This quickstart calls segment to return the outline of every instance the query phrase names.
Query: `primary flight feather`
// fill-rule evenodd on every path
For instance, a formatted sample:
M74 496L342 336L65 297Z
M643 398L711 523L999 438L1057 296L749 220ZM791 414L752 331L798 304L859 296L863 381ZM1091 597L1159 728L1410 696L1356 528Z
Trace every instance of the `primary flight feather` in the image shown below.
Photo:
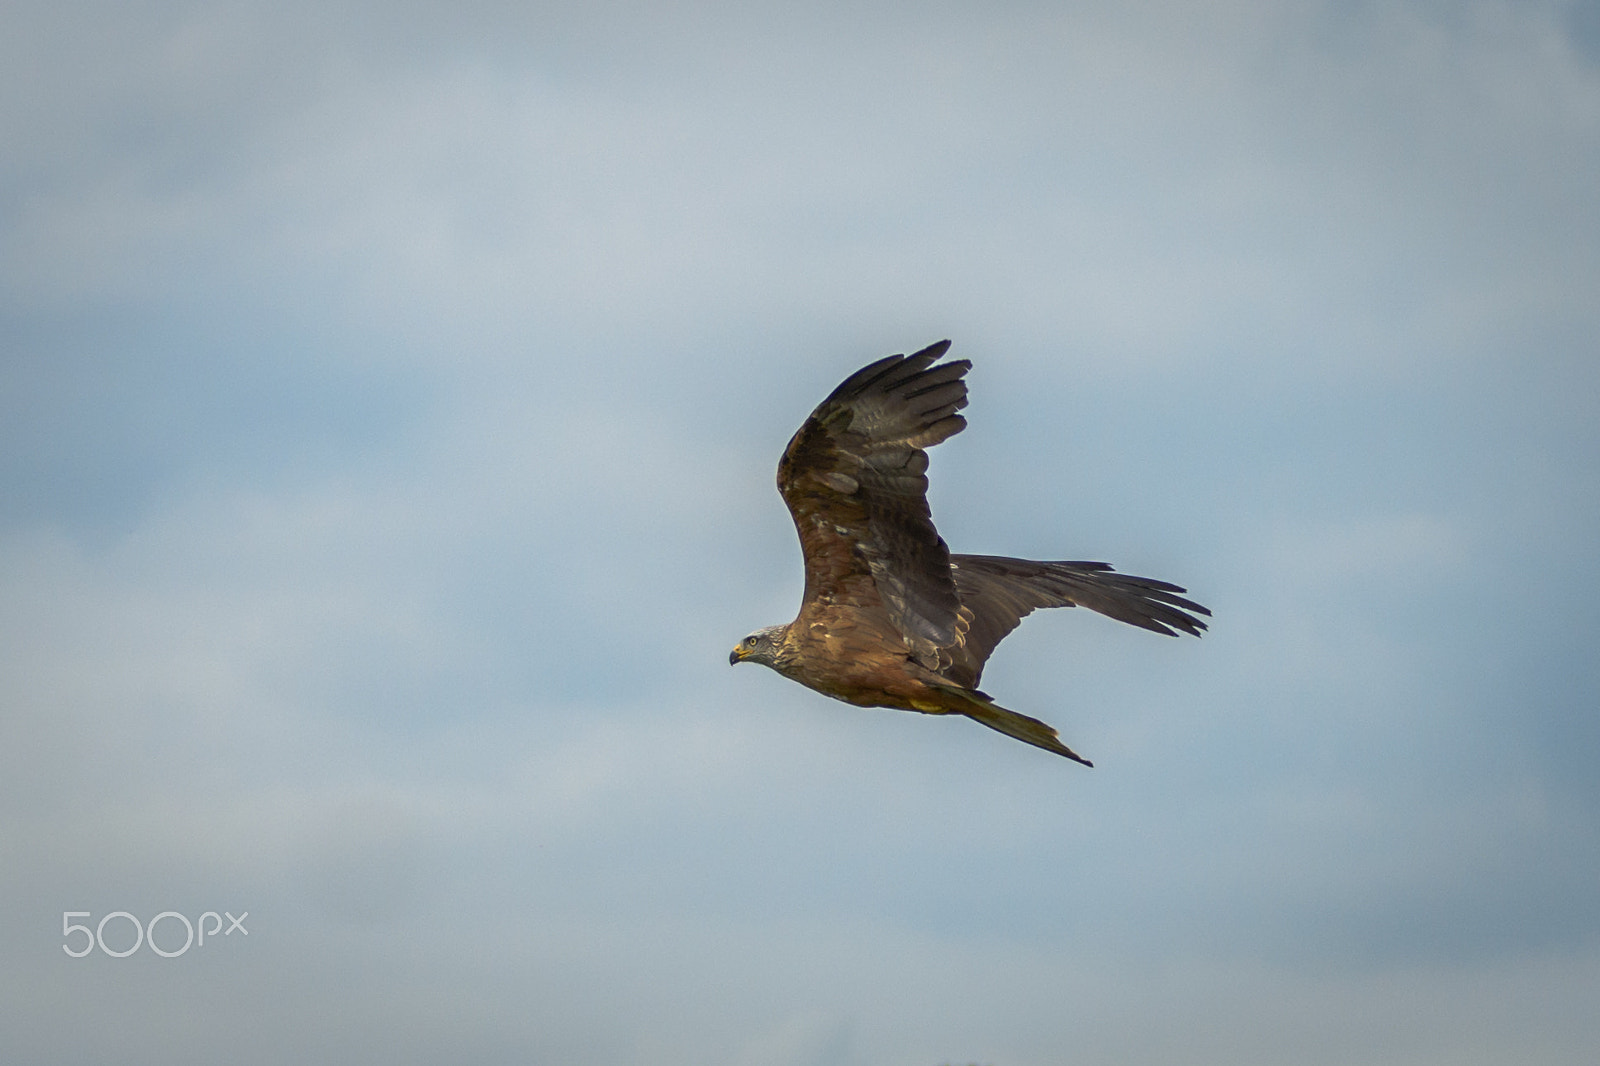
M1165 582L1115 573L1109 565L1096 562L1042 562L992 556L952 555L936 530L926 498L926 450L965 428L967 359L938 363L951 344L943 340L910 356L896 355L872 363L849 377L821 403L791 439L778 466L777 483L799 533L806 568L803 602L795 621L751 632L732 650L730 662L756 661L816 691L852 704L964 716L1012 737L1087 765L1093 765L1059 741L1055 728L1001 706L977 688L984 663L1000 641L1036 608L1081 606L1158 633L1200 635L1208 609L1179 595L1187 590Z

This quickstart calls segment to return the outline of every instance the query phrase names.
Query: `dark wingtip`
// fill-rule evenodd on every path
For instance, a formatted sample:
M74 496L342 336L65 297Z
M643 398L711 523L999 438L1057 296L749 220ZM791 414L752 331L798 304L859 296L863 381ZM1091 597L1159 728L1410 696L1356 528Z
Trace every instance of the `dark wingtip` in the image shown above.
M867 365L845 379L823 402L822 406L860 394L874 387L892 387L923 373L929 366L946 353L951 345L950 340L942 340L910 355L898 354L885 357ZM942 365L961 368L953 375L958 379L971 365L968 359ZM964 400L957 406L964 406Z

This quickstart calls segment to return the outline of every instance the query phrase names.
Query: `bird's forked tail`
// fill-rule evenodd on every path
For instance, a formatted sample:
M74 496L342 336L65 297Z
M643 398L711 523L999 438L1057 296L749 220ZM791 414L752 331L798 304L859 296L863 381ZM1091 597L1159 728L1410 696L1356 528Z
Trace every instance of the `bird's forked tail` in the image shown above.
M999 706L981 693L952 686L939 686L942 691L959 698L961 705L957 712L987 727L1029 744L1068 758L1089 767L1093 766L1092 762L1080 756L1060 741L1056 730L1044 722Z

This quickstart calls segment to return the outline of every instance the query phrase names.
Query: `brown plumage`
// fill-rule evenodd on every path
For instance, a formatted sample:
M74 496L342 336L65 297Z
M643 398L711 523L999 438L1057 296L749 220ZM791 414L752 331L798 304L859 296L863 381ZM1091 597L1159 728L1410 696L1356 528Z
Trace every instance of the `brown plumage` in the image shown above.
M1187 590L1164 582L1120 574L1099 562L1039 562L1001 557L952 555L933 524L926 496L926 450L962 430L967 423L957 412L967 404L967 359L934 365L949 349L945 340L912 355L880 359L849 377L820 404L790 441L779 464L777 481L800 535L805 564L805 592L796 620L750 634L732 651L729 662L755 661L821 693L856 705L961 715L1020 740L1088 765L1045 723L998 706L977 688L984 663L1000 641L1036 608L1080 605L1159 634L1202 633L1208 609L1179 595Z

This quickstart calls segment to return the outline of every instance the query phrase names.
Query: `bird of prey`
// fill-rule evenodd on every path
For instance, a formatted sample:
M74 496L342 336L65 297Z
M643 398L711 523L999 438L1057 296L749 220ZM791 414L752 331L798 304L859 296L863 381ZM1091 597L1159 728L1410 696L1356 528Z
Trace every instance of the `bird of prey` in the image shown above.
M795 621L751 632L732 650L729 663L757 662L820 693L855 705L962 716L1032 745L1092 766L1059 740L1056 730L1043 722L999 706L978 687L984 663L1001 640L1037 608L1083 606L1117 620L1167 635L1200 634L1210 610L1180 595L1188 590L1162 581L1116 573L1107 563L1078 561L1032 561L996 556L951 554L933 525L926 495L926 450L965 429L968 359L939 363L951 344L943 340L909 356L894 355L872 363L844 380L816 409L791 439L778 465L777 484L797 526L806 569L803 602Z

